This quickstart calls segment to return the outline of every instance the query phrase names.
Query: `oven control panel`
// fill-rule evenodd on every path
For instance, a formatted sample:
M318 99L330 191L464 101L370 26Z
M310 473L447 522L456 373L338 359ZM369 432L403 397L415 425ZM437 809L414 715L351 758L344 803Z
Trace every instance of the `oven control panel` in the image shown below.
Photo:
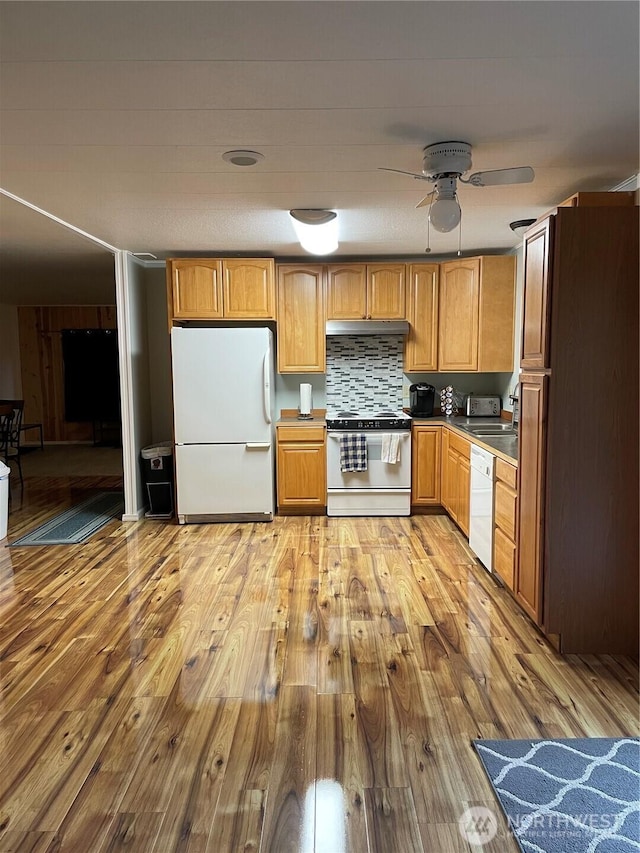
M369 431L410 430L411 426L411 419L403 417L383 419L369 418L356 419L348 418L332 418L328 417L326 421L328 429L332 430L357 431Z

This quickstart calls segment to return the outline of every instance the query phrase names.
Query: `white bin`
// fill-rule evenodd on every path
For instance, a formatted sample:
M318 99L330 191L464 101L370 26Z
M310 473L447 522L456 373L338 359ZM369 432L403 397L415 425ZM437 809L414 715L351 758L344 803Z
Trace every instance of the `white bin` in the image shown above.
M7 538L8 520L9 484L10 468L0 461L0 540Z

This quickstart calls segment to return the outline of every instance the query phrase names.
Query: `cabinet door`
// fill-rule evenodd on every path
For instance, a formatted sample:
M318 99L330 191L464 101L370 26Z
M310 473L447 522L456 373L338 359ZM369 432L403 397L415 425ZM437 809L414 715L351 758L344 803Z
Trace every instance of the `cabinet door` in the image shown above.
M366 270L365 265L328 265L327 302L327 319L365 319L367 315L367 293Z
M278 265L277 303L278 313L277 355L278 373L324 373L326 364L326 347L324 309L324 274L322 265L305 266L287 265Z
M439 308L439 337L438 341L439 367L440 371L476 371L478 367L479 278L480 264L479 258L445 263L441 265L440 276Z
M412 454L412 505L440 505L440 481L441 477L440 464L441 428L417 426L413 431Z
M518 471L518 561L515 592L518 600L533 619L541 625L542 603L544 516L543 509L545 482L546 444L546 409L547 377L542 374L523 374L520 378L519 466Z
M278 431L277 468L277 501L279 510L286 512L310 513L314 511L322 511L326 506L326 446L323 440L313 439L310 431L308 440L304 438L305 428L290 427L285 432L290 436L294 431L300 435L300 440L280 440L281 430Z
M521 365L522 369L543 369L549 367L549 314L550 306L549 291L550 283L554 217L550 217L528 231L524 246L524 284L522 338Z
M224 284L224 317L232 319L275 319L274 259L251 258L239 260L223 260Z
M405 319L405 264L379 264L377 265L367 265L367 319Z
M172 308L172 317L179 319L209 319L222 317L222 261L207 259L177 259L168 261L171 280Z
M451 474L455 472L455 458L454 456L453 471L449 448L449 430L444 427L441 431L442 435L441 440L441 504L451 516L453 513L453 498L452 489L454 478Z
M439 268L438 264L416 264L408 266L407 298L407 312L410 328L405 342L404 359L404 369L408 372L423 372L436 371L438 367L437 352L438 306L438 288Z
M470 508L470 460L459 454L458 460L457 475L457 502L458 524L461 530L468 536L469 532Z

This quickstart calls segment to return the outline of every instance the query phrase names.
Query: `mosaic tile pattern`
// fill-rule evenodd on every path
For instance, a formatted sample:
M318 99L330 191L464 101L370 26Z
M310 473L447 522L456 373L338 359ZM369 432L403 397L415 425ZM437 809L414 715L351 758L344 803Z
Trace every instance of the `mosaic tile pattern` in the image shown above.
M388 409L396 410L402 408L403 364L403 335L386 335L375 337L356 335L327 337L326 401L327 409L331 411L350 409L365 411Z

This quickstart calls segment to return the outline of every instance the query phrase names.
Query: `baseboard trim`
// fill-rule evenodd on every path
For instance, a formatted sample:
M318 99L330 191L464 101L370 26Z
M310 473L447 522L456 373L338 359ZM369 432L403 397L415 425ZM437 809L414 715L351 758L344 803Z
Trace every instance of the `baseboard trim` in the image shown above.
M143 508L134 513L124 513L121 517L122 522L136 522L144 517L145 509Z

